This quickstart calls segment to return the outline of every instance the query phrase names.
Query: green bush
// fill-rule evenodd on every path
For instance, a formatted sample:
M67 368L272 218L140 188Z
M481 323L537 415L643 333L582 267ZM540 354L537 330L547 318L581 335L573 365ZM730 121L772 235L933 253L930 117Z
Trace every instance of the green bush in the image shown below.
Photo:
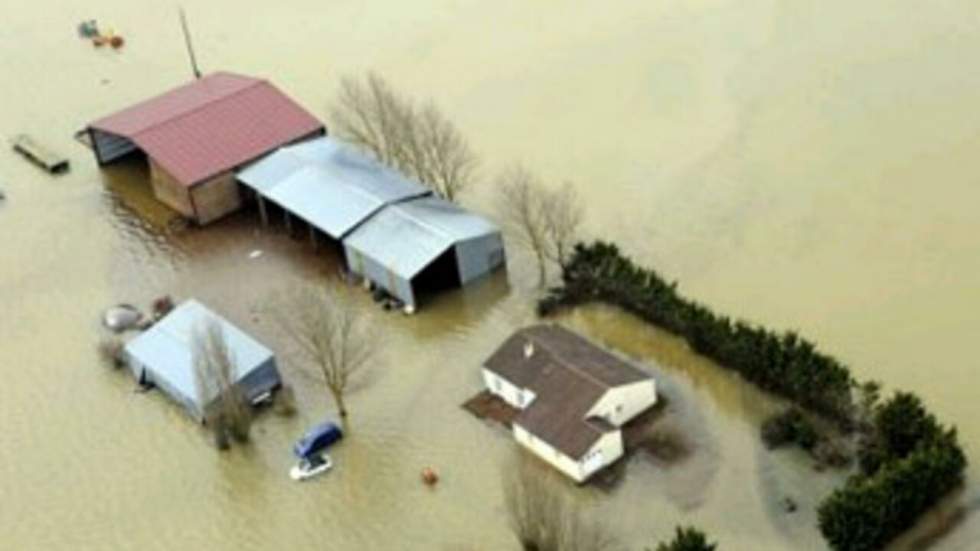
M768 448L773 449L789 444L795 444L808 451L812 450L820 440L816 427L799 408L790 408L771 417L764 422L761 428L761 437Z
M861 469L866 474L874 474L883 464L906 457L922 442L929 442L938 437L943 431L935 416L926 410L920 399L916 395L906 392L898 392L889 401L875 407L872 432L862 443L859 455Z
M656 551L713 551L718 548L716 543L709 543L705 534L693 527L677 527L674 539L669 542L662 542L657 546Z
M958 444L955 431L951 430L929 442L923 442L905 458L881 465L873 476L853 476L844 487L836 490L818 507L819 528L832 548L837 551L871 551L881 549L896 536L911 526L919 516L933 506L950 491L962 484L967 460Z

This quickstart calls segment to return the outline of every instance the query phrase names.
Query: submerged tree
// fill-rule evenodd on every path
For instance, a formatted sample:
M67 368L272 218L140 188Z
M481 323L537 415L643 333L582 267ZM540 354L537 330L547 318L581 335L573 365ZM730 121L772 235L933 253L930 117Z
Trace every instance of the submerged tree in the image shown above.
M346 421L348 414L345 397L353 382L364 370L374 355L376 345L362 312L338 294L326 288L303 287L293 293L277 308L275 317L285 333L295 344L307 362L315 365L327 388L342 419Z
M196 329L192 337L192 351L196 386L203 410L205 424L212 430L217 446L221 449L228 449L230 438L240 443L248 442L252 419L252 411L242 390L236 383L237 370L231 351L228 346L220 323L212 319Z
M410 176L433 189L437 194L453 202L473 182L478 161L467 141L452 122L430 101L420 107L414 101L395 92L381 76L371 72L363 80L347 77L342 80L338 97L330 113L334 129L340 137L370 152L377 160Z
M541 466L534 464L522 454L516 461L510 472L505 475L504 482L505 502L512 530L525 551L602 551L610 549L615 545L615 540L597 524L587 521L578 506L570 499L561 493L560 483L552 472L542 472Z
M698 529L691 527L681 527L676 527L675 536L673 540L665 543L661 543L657 546L656 551L714 551L717 547L717 543L709 543L706 535Z
M538 284L543 287L547 280L547 265L549 261L560 267L565 266L583 220L584 210L575 189L570 183L554 188L546 186L524 166L516 165L506 170L498 180L499 195L498 210L505 225L513 236L535 256L538 268Z

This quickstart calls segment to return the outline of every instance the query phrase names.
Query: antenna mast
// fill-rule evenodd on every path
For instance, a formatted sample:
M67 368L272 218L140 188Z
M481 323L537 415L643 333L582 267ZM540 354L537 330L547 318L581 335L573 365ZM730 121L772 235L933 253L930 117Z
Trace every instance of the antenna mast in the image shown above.
M198 68L195 55L192 44L190 34L188 28L184 11L180 6L179 11L182 28L188 53L190 60L193 73L196 79L201 78L201 74Z

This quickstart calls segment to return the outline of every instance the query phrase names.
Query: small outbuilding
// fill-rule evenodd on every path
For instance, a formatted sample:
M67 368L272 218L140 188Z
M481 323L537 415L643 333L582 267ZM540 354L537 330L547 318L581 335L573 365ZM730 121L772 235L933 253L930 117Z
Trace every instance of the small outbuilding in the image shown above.
M504 245L500 230L492 223L441 198L430 196L388 205L368 219L344 239L343 244L348 267L353 272L366 278L413 309L421 295L447 288L462 286L503 266L505 261Z
M266 203L271 202L282 208L288 216L295 216L337 242L385 206L409 199L431 195L429 189L384 166L336 138L324 136L284 147L240 171L236 178L255 194L263 221L267 223Z
M159 200L199 224L206 224L240 208L241 198L233 170L284 145L325 132L322 123L267 81L219 71L90 123L87 129L98 164L105 165L136 151L142 151L148 159L154 195Z
M520 411L511 424L515 439L536 455L579 483L623 456L623 440L620 427L654 405L657 401L655 380L649 374L591 343L579 335L557 325L537 325L518 330L484 362L483 377L487 390Z
M236 368L235 383L249 401L255 401L282 385L274 354L265 346L195 300L188 300L178 306L155 324L125 345L123 355L125 363L140 383L158 388L184 408L195 420L203 421L208 408L217 397L213 389L200 389L195 375L194 348L193 340L196 333L204 330L210 323L218 323Z

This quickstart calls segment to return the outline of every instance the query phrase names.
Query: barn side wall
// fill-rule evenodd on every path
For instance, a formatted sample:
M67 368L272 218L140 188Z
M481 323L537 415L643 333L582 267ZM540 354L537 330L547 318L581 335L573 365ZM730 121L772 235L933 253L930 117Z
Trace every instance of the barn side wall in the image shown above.
M463 285L493 271L505 263L505 252L502 238L500 233L497 232L457 243L455 247L457 255L460 281Z
M197 215L196 220L199 224L204 225L214 221L241 208L243 201L238 185L233 172L225 172L190 188L190 192Z
M388 291L388 293L404 302L405 304L415 306L416 300L410 281L403 279L369 256L354 248L344 242L344 249L348 267L352 272L368 279Z
M195 213L188 188L179 182L162 167L151 158L149 160L151 180L154 196L161 202L189 218L195 218Z
M251 401L265 393L273 390L281 385L281 379L277 368L275 356L271 356L259 366L254 369L236 383L242 390L247 399Z

